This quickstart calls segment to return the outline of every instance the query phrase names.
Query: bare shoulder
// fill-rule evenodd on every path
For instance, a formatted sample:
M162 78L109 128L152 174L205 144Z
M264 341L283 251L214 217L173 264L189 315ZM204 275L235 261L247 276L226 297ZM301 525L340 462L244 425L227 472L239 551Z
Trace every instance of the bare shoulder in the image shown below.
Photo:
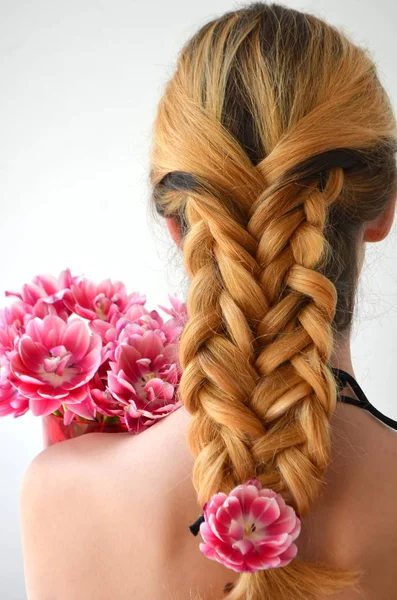
M216 592L230 579L229 570L204 558L198 547L200 541L189 533L188 527L200 514L191 480L193 461L186 448L183 432L190 416L181 408L137 437L127 434L90 434L49 447L33 460L25 475L21 490L20 510L25 571L28 600L84 600L88 598L121 600L162 598L172 600L194 598L194 590L200 591L204 600L223 597Z

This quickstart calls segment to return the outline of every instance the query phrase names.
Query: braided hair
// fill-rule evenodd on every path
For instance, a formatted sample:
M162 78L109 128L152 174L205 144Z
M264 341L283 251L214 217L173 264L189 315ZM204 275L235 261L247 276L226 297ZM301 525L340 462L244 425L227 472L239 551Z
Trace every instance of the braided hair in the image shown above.
M328 363L337 337L350 329L358 272L355 248L363 224L383 212L396 187L397 130L392 108L367 51L354 45L344 34L317 17L278 5L256 2L206 23L180 50L175 73L167 83L156 114L150 176L154 205L159 214L176 219L182 232L184 264L190 280L187 298L188 321L181 336L180 359L183 372L178 393L191 417L186 441L195 458L192 478L200 507L216 492L227 492L254 476L281 495L304 518L322 491L330 458L331 420L336 404L336 382ZM243 574L227 596L232 600L312 600L319 594L329 595L357 582L359 573L331 565L304 562L297 557L287 567Z

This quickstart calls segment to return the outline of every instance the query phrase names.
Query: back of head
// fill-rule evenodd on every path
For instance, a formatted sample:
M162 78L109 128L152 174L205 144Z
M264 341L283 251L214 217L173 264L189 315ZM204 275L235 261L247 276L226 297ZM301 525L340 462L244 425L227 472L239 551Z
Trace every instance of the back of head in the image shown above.
M319 18L278 5L256 2L205 24L180 50L176 71L167 83L155 120L151 168L154 205L160 214L176 219L181 229L184 263L191 280L187 298L188 320L181 337L180 358L183 372L179 393L191 417L187 440L195 459L193 479L200 507L217 492L226 492L253 477L282 495L303 519L321 493L330 456L330 421L336 406L336 383L328 362L336 341L350 329L359 267L356 248L364 224L382 213L396 190L397 127L392 108L367 51L354 45L345 35ZM325 565L303 563L298 556L285 567L242 574L229 596L232 600L309 600L319 594L329 595L355 581L355 574Z

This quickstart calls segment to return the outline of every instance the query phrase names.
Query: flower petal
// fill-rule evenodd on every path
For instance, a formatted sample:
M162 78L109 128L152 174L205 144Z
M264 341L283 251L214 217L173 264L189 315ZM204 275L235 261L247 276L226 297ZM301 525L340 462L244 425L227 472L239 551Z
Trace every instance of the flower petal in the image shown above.
M34 416L46 416L59 409L61 403L59 400L45 399L42 400L30 399L29 404L31 411Z

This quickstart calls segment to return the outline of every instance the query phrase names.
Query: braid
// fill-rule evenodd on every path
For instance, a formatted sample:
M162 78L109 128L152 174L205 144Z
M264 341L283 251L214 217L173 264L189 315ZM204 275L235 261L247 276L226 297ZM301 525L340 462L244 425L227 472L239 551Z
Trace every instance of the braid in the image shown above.
M326 277L315 269L322 261L326 246L324 234L327 208L340 194L344 178L342 168L330 171L325 190L321 192L317 183L305 186L294 183L266 192L249 220L248 230L258 238L257 262L261 267L260 281L267 294L271 306L258 326L258 333L262 342L262 348L256 360L256 368L261 377L252 395L251 405L268 427L267 437L253 441L252 452L256 463L267 465L271 478L275 468L280 475L278 489L304 516L321 490L322 477L329 462L330 442L329 421L337 404L335 382L327 363L331 354L333 338L331 325L334 317L337 297L335 287ZM280 444L280 435L276 436L277 444L272 441L272 428L283 433L284 442ZM290 423L288 440L284 438L284 423ZM283 195L282 214L275 216L280 204L280 194ZM263 477L263 486L269 483ZM306 481L314 481L309 487Z
M180 360L183 371L179 390L186 408L192 414L187 439L189 447L196 457L193 474L193 482L202 505L215 492L221 490L228 491L238 483L250 477L255 470L255 460L250 450L249 439L261 438L265 433L265 427L250 406L249 399L257 385L259 377L255 367L256 340L253 331L253 324L262 320L268 306L265 295L258 281L260 270L254 258L257 245L255 238L232 217L225 207L225 203L219 202L214 189L211 195L207 184L207 192L189 197L187 213L190 228L184 242L184 255L185 267L192 279L187 298L189 319L182 333L180 345Z
M198 180L186 202L186 219L190 226L183 245L184 263L191 280L187 298L188 321L183 330L180 343L180 358L182 373L179 389L181 399L192 417L188 426L187 443L195 458L192 479L201 507L215 492L226 492L255 475L263 485L280 493L303 517L321 490L322 478L329 461L330 443L329 422L336 404L336 385L327 363L332 347L332 321L335 313L336 293L334 285L315 268L320 264L326 247L324 235L327 207L338 197L343 184L343 170L336 168L330 171L324 191L320 191L318 181L308 185L272 182L247 211L245 227L235 218L215 186ZM307 600L316 577L330 572L329 567L304 565L300 582ZM268 591L277 590L278 581L274 574L262 571L249 576L266 582ZM230 599L246 598L237 585ZM328 583L332 593L340 588L331 578ZM294 585L290 585L291 600L299 598ZM284 568L294 572L298 566L294 564ZM244 575L239 577L245 590ZM305 577L312 582L305 588ZM284 593L289 588L284 581Z
M185 267L192 279L187 300L189 319L181 337L180 356L183 371L180 392L186 407L193 417L188 435L188 445L197 458L192 481L203 501L218 490L226 490L256 473L255 464L269 465L269 446L273 455L270 477L274 484L274 467L276 463L283 480L277 482L278 491L290 492L300 514L304 514L315 497L305 499L302 495L308 475L320 478L329 462L329 420L336 405L335 382L326 364L332 349L331 325L335 311L336 295L334 285L323 275L312 270L322 258L325 242L323 235L327 205L338 196L343 185L343 170L331 171L323 193L315 186L301 188L299 194L295 185L280 189L290 202L284 202L285 213L276 219L272 207L278 200L280 190L268 193L250 218L247 230L234 221L214 192L190 197L187 212L190 229L184 243ZM293 428L302 430L290 438L290 446L281 447L275 457L269 429L264 445L265 424L273 424L294 406L299 408L299 417ZM301 447L305 441L304 451L291 451L295 461L301 455L302 469L283 469L290 448ZM209 473L199 465L216 456L218 465ZM226 464L231 473L220 487ZM286 273L284 278L274 277L274 271ZM210 430L215 440L209 444ZM203 433L198 425L199 419L203 424ZM255 441L250 449L249 436ZM278 393L277 399L271 392L272 388ZM285 386L280 388L280 374ZM206 452L200 460L200 449ZM236 365L240 376L236 381ZM256 323L257 336L252 332ZM319 406L313 403L317 397Z
M279 494L303 519L322 491L331 451L331 418L336 407L337 387L329 363L336 335L348 331L352 318L358 269L356 248L363 225L380 215L396 190L397 128L391 105L368 53L351 42L343 33L316 17L278 5L256 2L205 24L181 49L176 69L159 104L155 124L150 176L157 213L177 220L181 228L184 265L191 280L187 296L188 319L180 340L181 379L178 394L191 416L186 441L195 459L192 478L200 508L217 492L226 492L254 477ZM299 555L284 567L241 573L228 598L234 600L313 600L355 585L361 572L328 564L304 562Z

